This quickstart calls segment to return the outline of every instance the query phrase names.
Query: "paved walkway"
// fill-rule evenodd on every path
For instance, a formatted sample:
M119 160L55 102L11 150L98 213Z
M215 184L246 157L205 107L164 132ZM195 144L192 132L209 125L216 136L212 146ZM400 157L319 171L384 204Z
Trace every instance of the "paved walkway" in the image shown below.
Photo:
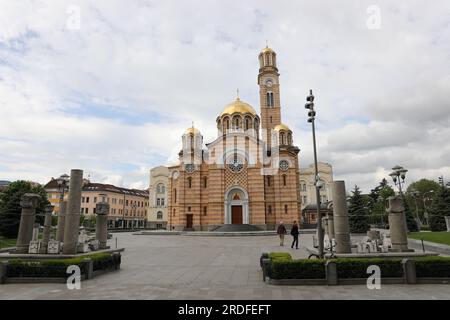
M279 251L291 252L295 258L305 257L307 253L303 246L298 250L278 246L277 236L235 237L195 237L191 236L135 235L128 233L116 233L120 247L125 247L120 271L103 275L88 281L83 281L81 290L68 290L64 284L14 284L0 285L0 299L280 299L284 300L299 299L448 299L450 295L450 285L382 285L382 290L369 290L365 285L349 286L275 286L264 283L259 265L259 258L262 252ZM300 235L300 243L311 245L312 235ZM115 245L115 239L111 239L111 245Z

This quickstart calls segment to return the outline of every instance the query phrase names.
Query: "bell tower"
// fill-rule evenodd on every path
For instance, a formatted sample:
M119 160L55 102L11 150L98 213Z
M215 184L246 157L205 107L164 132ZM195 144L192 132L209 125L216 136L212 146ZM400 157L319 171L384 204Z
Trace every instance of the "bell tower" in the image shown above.
M260 88L261 125L263 130L263 139L266 143L268 150L271 148L271 131L277 125L281 124L280 99L279 82L279 75L277 67L276 54L272 49L267 46L259 53L259 65L260 65L258 77L258 84Z

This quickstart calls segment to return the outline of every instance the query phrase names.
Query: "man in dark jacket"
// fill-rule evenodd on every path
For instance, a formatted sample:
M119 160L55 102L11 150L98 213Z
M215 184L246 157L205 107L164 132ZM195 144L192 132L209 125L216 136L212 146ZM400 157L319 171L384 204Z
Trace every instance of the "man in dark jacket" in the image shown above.
M277 229L277 234L279 235L280 241L280 246L284 246L284 237L287 232L287 231L283 223L283 221L280 221L280 223Z
M292 248L294 247L294 243L296 245L296 249L298 249L298 244L299 228L296 221L294 221L290 232L293 237L293 241L291 247Z

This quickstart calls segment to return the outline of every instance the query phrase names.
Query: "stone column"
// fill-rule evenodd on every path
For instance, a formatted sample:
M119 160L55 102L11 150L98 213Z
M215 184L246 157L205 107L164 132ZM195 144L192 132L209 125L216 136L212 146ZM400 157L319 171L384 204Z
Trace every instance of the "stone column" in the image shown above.
M73 254L77 253L77 246L78 240L79 228L81 205L81 193L83 177L83 171L78 169L71 169L70 179L69 192L66 215L65 218L64 235L63 254Z
M328 216L328 232L330 240L335 238L334 224L334 220L333 215L329 213Z
M32 239L34 222L35 222L35 218L36 208L41 197L37 194L27 193L22 196L20 203L22 208L21 217L18 236L16 246L16 253L28 253L29 248L29 244Z
M107 247L107 233L108 235L107 229L108 215L110 207L111 206L107 203L105 202L101 202L96 204L96 215L97 213L96 222L96 238L99 242L99 249L106 249Z
M59 212L58 217L57 231L56 236L56 240L63 243L64 239L65 217L67 208L67 201L62 201L60 204Z
M408 248L406 225L404 213L404 207L402 199L399 197L389 197L388 200L388 209L387 207L390 235L392 246L391 251L398 252L410 251Z
M48 241L49 243L50 238L52 219L52 213L54 208L55 207L51 205L47 205L45 208L45 216L43 232L43 236L40 248L40 253L47 253Z
M348 215L346 194L345 185L345 181L334 181L332 184L333 212L334 228L336 245L335 250L336 253L351 253L351 245L349 229Z

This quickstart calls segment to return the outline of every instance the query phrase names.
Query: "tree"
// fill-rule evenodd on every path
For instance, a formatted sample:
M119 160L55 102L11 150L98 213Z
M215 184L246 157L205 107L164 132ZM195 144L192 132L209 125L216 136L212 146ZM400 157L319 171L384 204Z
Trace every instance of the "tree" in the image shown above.
M388 220L384 217L387 215L386 210L386 200L391 196L395 196L395 191L388 184L387 180L383 179L378 186L371 190L369 197L370 199L368 203L368 206L371 213L372 219L371 223L379 223L384 224Z
M425 216L425 207L424 205L427 199L433 194L437 194L441 188L440 184L432 180L424 179L411 183L408 187L406 193L406 198L410 207L413 207L416 212L415 214L424 222Z
M402 196L402 200L404 205L404 213L405 215L408 232L414 232L418 231L418 227L417 222L412 213L410 209L410 207L406 198L403 194Z
M366 202L364 198L361 194L361 191L356 184L349 201L349 209L348 207L350 232L355 233L366 233L370 228L368 221L368 217L366 207Z
M20 201L22 196L26 193L35 193L41 196L41 198L36 209L36 214L44 214L44 210L45 206L50 204L47 198L46 190L40 185L34 185L27 181L18 180L12 183L5 188L0 194L0 234L7 238L17 238L20 223L21 211ZM43 216L37 216L37 223L43 223Z
M430 227L431 231L445 231L446 227L445 218L443 217L450 215L450 191L448 188L440 187L440 189L434 198L431 206L429 210L430 218L429 217Z

